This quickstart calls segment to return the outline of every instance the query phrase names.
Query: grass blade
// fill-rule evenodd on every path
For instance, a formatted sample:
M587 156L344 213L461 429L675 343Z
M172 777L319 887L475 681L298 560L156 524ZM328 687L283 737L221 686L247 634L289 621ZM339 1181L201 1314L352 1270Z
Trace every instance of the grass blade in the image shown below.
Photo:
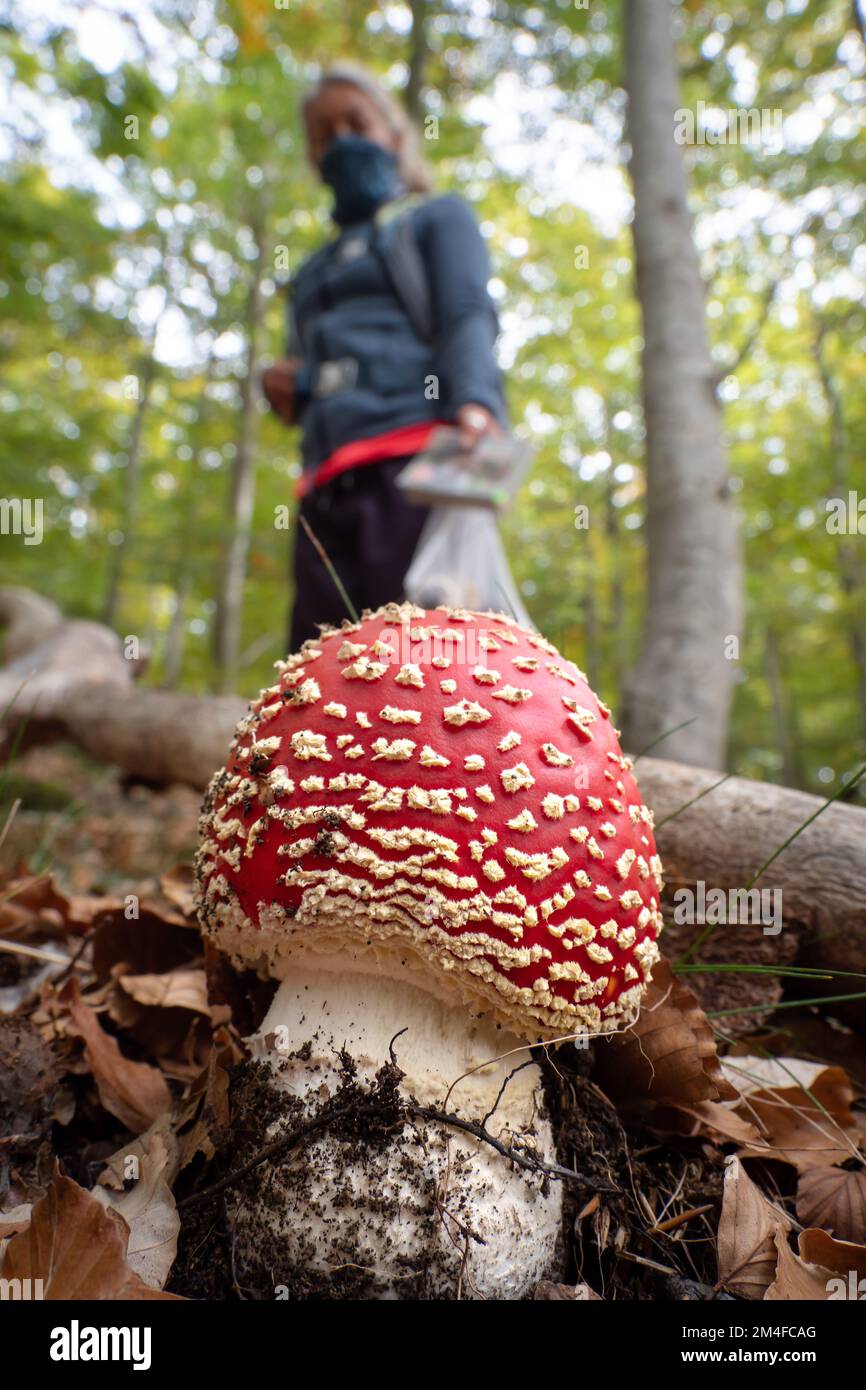
M866 774L866 764L864 764L856 774L845 783L793 832L770 856L761 866L753 876L747 886L747 891L751 889L755 883L765 871L798 836L811 824L831 805L847 791L853 788Z
M681 729L689 726L698 720L696 715L690 719L686 720L661 734L643 749L634 759L635 763L663 741L673 734Z

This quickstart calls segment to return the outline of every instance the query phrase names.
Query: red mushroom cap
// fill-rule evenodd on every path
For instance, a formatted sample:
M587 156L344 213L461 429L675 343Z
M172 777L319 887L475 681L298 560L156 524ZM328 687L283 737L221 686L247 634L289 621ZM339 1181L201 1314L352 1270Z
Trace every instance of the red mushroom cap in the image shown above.
M650 813L642 801L606 706L593 694L583 674L545 639L499 614L392 604L338 630L328 629L278 666L278 682L258 697L239 726L228 764L211 782L203 813L196 875L203 928L236 959L284 977L298 953L366 949L427 969L526 1039L612 1031L633 1019L658 953L660 872Z

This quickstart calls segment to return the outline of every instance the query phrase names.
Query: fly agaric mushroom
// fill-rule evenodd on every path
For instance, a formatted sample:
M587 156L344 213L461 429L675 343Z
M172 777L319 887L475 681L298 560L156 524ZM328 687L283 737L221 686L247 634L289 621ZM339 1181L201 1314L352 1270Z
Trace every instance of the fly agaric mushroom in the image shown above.
M311 1113L339 1080L337 1054L345 1048L368 1080L381 1068L395 1033L402 1091L422 1106L441 1107L486 1127L501 1143L550 1162L556 1153L535 1062L516 1071L525 1044L618 1031L635 1017L658 952L660 871L651 824L607 710L579 670L542 637L500 614L393 604L322 634L278 666L278 681L260 695L239 727L228 764L211 782L202 818L197 880L202 927L235 962L281 981L259 1037L282 1036L284 1056L272 1059L273 1081ZM272 1243L267 1266L288 1284L293 1270L325 1272L350 1263L367 1268L375 1296L399 1297L409 1275L424 1270L424 1297L449 1296L460 1276L467 1293L513 1299L554 1268L561 1217L561 1184L544 1182L477 1138L437 1122L406 1126L392 1149L370 1154L324 1132L311 1143L302 1177L292 1157L266 1179L281 1194L266 1210L246 1201L238 1213L238 1252L251 1256L266 1237Z

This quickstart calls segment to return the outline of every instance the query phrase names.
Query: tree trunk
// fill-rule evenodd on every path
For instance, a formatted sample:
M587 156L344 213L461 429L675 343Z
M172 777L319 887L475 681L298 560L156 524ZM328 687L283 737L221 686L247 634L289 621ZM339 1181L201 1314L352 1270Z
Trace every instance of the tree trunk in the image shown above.
M245 319L247 335L247 359L241 390L241 406L238 442L232 466L228 510L229 536L224 554L219 590L215 636L215 652L220 691L229 691L237 685L239 676L239 657L242 633L243 594L252 528L255 493L255 453L258 413L257 409L259 341L263 312L261 285L265 260L265 209L261 206L254 211L251 223L257 253L252 264Z
M171 690L177 688L181 681L186 633L186 615L189 598L193 588L194 566L194 554L189 542L196 516L197 487L204 451L200 446L190 459L181 488L181 495L177 513L177 524L175 542L174 583L175 606L165 643L163 688ZM212 348L204 364L200 399L206 403L208 390L213 378L214 357Z
M428 8L428 0L409 0L412 19L410 42L409 70L404 102L412 121L420 121L422 114L422 97L425 66L429 52L426 29L426 12Z
M180 683L182 673L186 615L186 606L191 586L191 577L187 566L182 560L178 562L174 590L175 605L166 638L164 664L163 689L174 690Z
M614 503L616 486L612 464L606 479L604 526L608 564L610 568L610 631L613 637L611 653L611 661L615 683L611 688L621 690L626 667L625 618L625 607L623 585L623 572L619 557L622 539L618 510ZM606 428L606 446L612 455L610 431ZM594 690L599 687L593 683Z
M704 321L704 288L692 235L682 150L673 137L678 94L670 0L625 0L625 16L630 168L635 200L634 229L638 294L643 314L643 394L646 425L648 590L642 650L625 692L623 721L630 746L642 749L677 727L659 746L660 755L685 762L719 768L724 764L734 667L725 639L738 634L741 614L741 567L736 524L722 443L721 420Z
M863 582L863 564L857 537L836 536L837 573L845 599L850 651L854 666L862 732L866 738L866 619L857 596ZM830 437L833 495L847 503L850 486L850 466L848 436L842 401L826 357L824 343L826 328L820 324L815 339L816 360L830 423Z
M776 631L771 624L765 633L765 670L770 693L777 745L782 763L782 781L788 785L797 785L801 780L799 763L793 729L786 698L778 636Z
M583 608L585 620L586 641L585 646L585 664L589 683L595 691L600 687L600 668L595 578L591 572L587 580L583 598Z
M104 621L109 628L116 625L122 597L123 582L137 527L144 426L149 407L156 366L150 354L145 360L138 374L139 393L132 421L126 453L123 502L122 541L112 549L109 566L109 575L103 614Z

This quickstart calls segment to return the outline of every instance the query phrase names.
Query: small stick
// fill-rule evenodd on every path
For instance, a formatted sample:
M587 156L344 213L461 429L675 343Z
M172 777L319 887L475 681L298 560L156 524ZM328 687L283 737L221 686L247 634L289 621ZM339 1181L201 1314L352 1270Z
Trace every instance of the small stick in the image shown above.
M90 943L94 928L90 927L86 932L74 955L70 958L65 968L56 978L54 982L55 987L62 983L73 969L90 969L86 962L82 962L81 958Z
M0 849L4 843L17 814L21 807L22 803L21 798L17 798L12 804L6 819L0 838Z
M713 1204L707 1204L700 1207L682 1212L678 1215L658 1224L651 1228L648 1234L655 1234L666 1233L686 1223L696 1217L700 1216L713 1210Z
M657 1262L625 1250L617 1251L618 1258L629 1260L659 1272L678 1277L679 1272L671 1267L663 1265Z
M13 954L19 954L36 959L69 967L72 962L70 957L47 949L30 946L17 942L0 940L0 950ZM79 968L86 969L86 965Z
M188 1196L177 1203L177 1209L182 1210L214 1196L233 1186L269 1159L280 1156L296 1146L303 1138L327 1128L334 1121L347 1116L382 1118L381 1106L346 1104L314 1117L294 1130L267 1144L252 1158L208 1188ZM480 1125L464 1120L458 1116L427 1107L408 1105L402 1110L400 1118L419 1118L449 1126L469 1134L492 1147L504 1157L520 1168L546 1176L574 1181L598 1191L616 1193L620 1190L612 1185L588 1178L574 1170L555 1164L548 1164L533 1156L528 1156L509 1148Z
M493 1106L481 1120L481 1127L486 1128L487 1123L497 1109L507 1087L514 1076L520 1071L533 1064L533 1059L531 1058L520 1064L509 1072L503 1081Z
M343 601L346 606L353 621L358 622L359 616L353 605L346 589L327 553L313 531L306 518L299 512L298 519L320 558L321 558Z

